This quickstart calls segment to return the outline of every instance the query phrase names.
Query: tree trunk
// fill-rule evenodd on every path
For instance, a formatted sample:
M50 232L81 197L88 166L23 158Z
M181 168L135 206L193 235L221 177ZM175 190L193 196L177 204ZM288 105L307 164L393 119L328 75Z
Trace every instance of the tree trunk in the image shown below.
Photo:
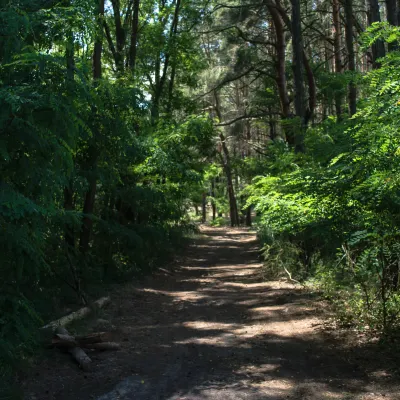
M231 226L239 226L239 217L236 198L234 188L230 158L229 151L226 145L225 140L225 136L220 132L220 138L222 145L223 154L221 154L221 159L226 177L227 181L227 186L230 208L230 214Z
M229 152L224 134L220 131L219 135L222 149L222 153L220 152L221 161L226 176L227 182L227 186L230 208L230 214L231 226L239 226L239 216L238 211L233 182L232 171ZM222 121L222 117L220 108L220 104L218 94L215 90L214 92L215 104L215 109L219 120Z
M380 39L375 42L372 46L372 58L373 68L375 69L380 67L380 63L376 60L385 56L385 49L384 42ZM378 0L369 0L368 21L370 25L375 22L381 22L380 9Z
M246 210L246 226L251 227L252 225L251 208L252 207L248 207Z
M176 72L176 65L175 60L172 64L171 73L169 84L168 93L168 99L167 112L170 114L172 110L173 102L173 91L175 82Z
M170 43L169 44L170 49L168 49L165 52L162 64L160 57L156 64L156 80L155 91L153 95L152 102L153 102L152 109L152 115L153 123L155 123L158 119L160 111L160 104L161 98L164 92L165 83L167 78L167 74L170 63L171 54L171 50L174 46L175 37L178 31L179 16L181 9L181 0L176 0L173 19L171 25L168 39ZM163 63L162 73L160 73L160 67Z
M301 22L300 0L291 0L292 6L292 25L293 69L295 100L294 99L296 116L300 119L300 127L296 134L294 134L295 146L295 152L304 152L304 141L305 119L305 97L303 67L303 44Z
M96 38L94 46L93 59L93 79L96 80L100 79L102 74L102 64L101 60L102 56L102 49L103 43L102 36L103 38L102 31L104 15L104 0L98 0L98 7L97 14L98 12L97 19L98 19L97 28Z
M275 140L277 136L276 131L276 124L272 114L272 107L270 106L268 107L269 115L268 119L269 129L269 136L272 141L276 141Z
M390 25L397 26L399 25L398 14L397 0L385 0L386 7L387 21ZM389 44L389 49L392 50L396 48L398 44Z
M137 40L138 36L139 18L140 4L140 0L134 0L133 11L132 22L131 35L131 39L129 53L129 67L132 73L133 74L135 70L137 54Z
M284 27L282 19L279 13L276 8L272 5L268 5L268 9L271 15L275 32L276 40L276 80L281 106L282 119L285 119L289 117L290 109L290 103L287 89L286 74L286 45Z
M122 74L124 71L124 51L126 40L126 32L122 24L121 17L120 12L121 14L120 5L120 0L111 0L112 8L113 6L113 11L115 27L115 34L116 42L114 58L115 59L116 69L118 74ZM103 9L104 7L104 0L99 0L103 2Z
M213 178L212 180L212 184L211 182L212 188L211 194L212 198L212 220L214 221L216 218L216 212L215 195L215 182Z
M316 104L316 87L314 73L310 65L307 55L302 46L301 45L302 53L302 59L308 82L309 96L309 108L305 114L305 127L308 122L313 116ZM276 10L283 20L293 37L293 24L286 11L284 7L280 4L279 0L274 0L277 2L274 4L269 0L268 0L267 5L270 10ZM302 43L301 37L302 33L301 29L300 6L300 0L293 0L292 12L294 12L294 16L297 21L295 21L296 28L300 35L298 34L295 40L298 41L299 39ZM298 30L300 27L300 31ZM294 143L294 137L293 140Z
M250 125L249 121L246 121L246 129L247 149L247 157L251 157L252 150L250 144L252 137L251 125ZM246 214L245 223L248 227L252 225L251 212L251 208L249 205L246 210ZM251 184L251 181L248 183Z
M339 0L332 0L333 15L334 37L333 36L334 50L335 73L338 74L342 73L343 64L341 54L341 35L340 12L340 4ZM335 106L337 121L341 121L342 111L342 95L338 89L335 94Z
M74 81L74 70L75 66L74 57L74 38L72 30L68 34L68 39L66 49L67 80L68 89L73 89ZM66 212L74 210L73 197L74 192L73 189L73 183L71 178L70 178L67 185L64 189L64 208ZM67 246L67 254L74 250L75 244L74 229L71 224L67 223L65 227L65 242Z
M89 163L90 173L88 179L89 186L85 196L85 200L83 208L83 217L79 248L81 253L84 254L88 251L93 223L92 216L94 210L97 181L96 173L97 155L97 151L95 147L95 139L93 139L94 143L90 143L88 151L89 157ZM98 0L98 16L96 40L94 45L93 62L93 78L95 86L98 80L102 78L102 52L103 42L102 38L103 36L102 31L105 7L104 6L104 0ZM96 126L93 131L96 132Z
M202 223L205 223L207 219L207 207L206 209L207 203L207 194L204 192L203 191L202 198Z
M345 22L345 26L346 44L348 56L348 70L355 74L355 70L356 72L355 55L353 41L353 0L344 0ZM354 79L351 79L348 86L348 93L349 113L350 117L356 113L357 90L355 84Z

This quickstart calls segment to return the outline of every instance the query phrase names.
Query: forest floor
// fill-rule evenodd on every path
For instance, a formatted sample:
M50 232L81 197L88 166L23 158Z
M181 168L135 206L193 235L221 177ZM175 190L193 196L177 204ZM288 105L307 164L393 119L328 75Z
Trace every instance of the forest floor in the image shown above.
M364 342L355 334L344 335L336 330L327 330L324 322L325 306L322 301L300 288L284 281L264 282L255 234L249 230L203 227L201 236L193 241L185 253L176 263L173 274L163 273L146 279L139 284L128 284L112 296L113 302L101 315L86 321L80 328L88 331L108 328L114 331L115 341L120 341L122 347L120 351L89 354L93 360L93 372L86 373L80 370L68 356L56 350L48 350L48 355L37 362L22 384L27 399L34 400L48 399L147 400L229 400L274 400L293 399L316 400L341 399L351 400L400 399L399 379L393 372L391 359L376 343Z

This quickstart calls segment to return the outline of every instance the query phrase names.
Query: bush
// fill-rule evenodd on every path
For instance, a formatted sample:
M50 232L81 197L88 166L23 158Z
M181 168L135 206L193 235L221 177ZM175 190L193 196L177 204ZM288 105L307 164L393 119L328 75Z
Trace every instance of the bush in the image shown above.
M266 175L255 177L247 191L249 205L253 205L260 215L259 236L264 245L265 268L276 276L286 269L299 279L310 279L318 284L335 303L338 311L338 318L345 323L387 332L399 326L400 216L400 138L398 134L400 127L400 109L398 99L400 92L400 56L392 52L382 63L382 67L367 74L364 87L365 97L355 117L336 123L329 119L315 127L308 129L306 138L307 150L306 154L296 154L281 144L271 144L271 156L266 167Z

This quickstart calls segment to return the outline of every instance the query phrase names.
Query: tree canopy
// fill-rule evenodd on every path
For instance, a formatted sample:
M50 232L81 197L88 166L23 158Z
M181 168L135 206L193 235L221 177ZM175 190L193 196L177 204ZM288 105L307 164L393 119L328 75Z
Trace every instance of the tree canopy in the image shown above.
M299 280L311 280L335 300L342 322L388 332L399 326L400 206L400 99L399 6L396 1L317 0L0 0L0 252L0 375L10 374L35 348L38 326L51 315L61 313L64 301L90 302L100 286L149 272L171 255L184 234L194 229L193 214L202 207L201 219L218 225L226 215L232 226L256 224L269 274L287 273Z

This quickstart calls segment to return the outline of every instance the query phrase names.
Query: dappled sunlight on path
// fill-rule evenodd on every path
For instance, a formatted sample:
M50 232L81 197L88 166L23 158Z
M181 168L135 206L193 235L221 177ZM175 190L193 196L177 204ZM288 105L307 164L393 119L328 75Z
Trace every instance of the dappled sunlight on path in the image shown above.
M349 361L348 349L343 348L316 329L320 322L315 301L304 291L284 281L266 282L262 280L262 266L254 233L243 229L203 228L202 237L195 240L173 275L164 275L149 279L140 286L129 285L114 296L113 307L108 310L108 317L117 330L116 334L124 349L111 355L100 354L96 360L95 372L83 378L79 371L74 374L71 368L66 372L80 389L69 392L53 390L54 397L46 396L35 398L80 399L96 398L100 400L127 399L152 400L263 399L267 400L300 399L313 400L346 399L362 400L377 399L397 399L391 380L372 379L374 371L367 371Z

